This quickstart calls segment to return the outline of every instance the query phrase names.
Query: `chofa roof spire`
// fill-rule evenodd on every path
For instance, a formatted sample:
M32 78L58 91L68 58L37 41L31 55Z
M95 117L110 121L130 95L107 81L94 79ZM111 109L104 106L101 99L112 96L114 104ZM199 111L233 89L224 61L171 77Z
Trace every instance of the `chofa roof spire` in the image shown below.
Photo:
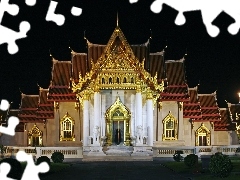
M119 22L118 11L117 14L117 28L119 26Z

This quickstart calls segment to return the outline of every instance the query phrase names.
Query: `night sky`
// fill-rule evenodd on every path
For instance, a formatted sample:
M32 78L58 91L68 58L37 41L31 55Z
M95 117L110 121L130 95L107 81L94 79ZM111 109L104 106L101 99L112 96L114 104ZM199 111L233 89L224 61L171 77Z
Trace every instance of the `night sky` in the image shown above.
M150 10L150 6L153 0L139 0L139 2L131 5L128 0L83 0L85 1L58 0L58 5L55 13L59 13L64 15L66 19L64 26L58 26L53 22L47 22L45 19L50 0L37 0L37 4L33 7L29 7L23 2L16 0L9 1L20 6L20 13L15 17L5 13L1 24L18 32L19 25L21 21L25 20L31 23L31 30L27 33L28 37L17 41L19 48L19 52L14 55L10 55L7 50L7 44L0 45L0 97L14 102L12 108L18 108L20 103L21 93L28 94L38 94L38 85L44 88L48 88L51 78L52 59L49 50L56 60L71 60L71 56L69 46L76 52L87 52L86 45L84 38L84 31L87 38L90 42L98 44L106 44L116 26L117 12L119 17L119 25L130 44L141 44L146 42L151 35L150 28L152 32L151 52L155 52L162 51L167 44L165 60L177 60L182 58L187 51L187 55L185 63L187 80L189 87L195 87L200 81L199 93L212 93L217 90L218 103L220 107L226 107L225 100L232 103L238 103L238 97L237 92L240 91L240 74L238 69L240 66L240 34L233 36L228 33L227 28L235 20L223 12L212 23L218 26L221 30L220 34L215 38L210 37L207 33L201 18L201 12L199 11L184 13L187 22L182 26L177 26L174 22L178 12L165 4L160 14L155 14ZM77 17L70 14L71 6L82 7L82 15Z

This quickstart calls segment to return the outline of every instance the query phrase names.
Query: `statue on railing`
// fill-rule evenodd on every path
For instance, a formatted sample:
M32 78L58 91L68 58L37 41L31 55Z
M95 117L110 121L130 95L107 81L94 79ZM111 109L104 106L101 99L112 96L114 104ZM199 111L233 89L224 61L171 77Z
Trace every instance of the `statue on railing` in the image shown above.
M137 135L136 142L139 144L143 144L143 129L141 125L138 125L137 128L137 132L136 130Z
M93 144L97 144L101 141L99 141L100 131L98 126L95 126L93 130Z

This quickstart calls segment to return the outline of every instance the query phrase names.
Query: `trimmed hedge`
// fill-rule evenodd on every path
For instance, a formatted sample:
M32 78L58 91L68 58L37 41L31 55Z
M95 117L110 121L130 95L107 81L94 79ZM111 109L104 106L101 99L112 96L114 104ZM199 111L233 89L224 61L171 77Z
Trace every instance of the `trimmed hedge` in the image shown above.
M38 165L42 163L43 162L47 162L50 167L51 163L50 159L46 156L42 156L38 158L36 164Z
M193 168L196 167L197 163L198 165L198 156L194 154L191 154L187 155L184 159L184 161L185 165L189 167L189 168Z
M219 177L221 178L229 176L233 168L231 161L227 155L223 155L222 153L215 153L215 155L212 155L210 161L209 165L209 169L211 173L212 174L217 177Z
M63 153L59 152L54 152L51 157L51 158L54 163L62 163L64 159L64 157Z

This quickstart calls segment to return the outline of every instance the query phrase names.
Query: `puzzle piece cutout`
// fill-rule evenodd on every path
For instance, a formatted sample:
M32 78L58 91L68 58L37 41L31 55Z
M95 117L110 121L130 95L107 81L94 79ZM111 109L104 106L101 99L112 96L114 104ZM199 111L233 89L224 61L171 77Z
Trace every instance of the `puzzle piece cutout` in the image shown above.
M7 177L8 173L10 172L11 166L7 163L3 162L5 163L1 163L0 166L0 179L3 180L14 180L14 179Z
M32 155L29 155L27 154L23 151L19 151L16 156L16 159L20 162L26 162L27 160L27 165L22 176L21 180L40 180L39 176L37 175L40 173L45 173L49 171L50 169L49 165L45 162L40 163L39 165L35 165ZM7 163L1 163L0 166L0 179L3 180L15 180L11 178L6 177L8 176L7 175L10 171L11 166Z
M6 134L12 136L16 135L15 134L15 129L16 127L19 123L19 119L17 117L13 116L11 116L8 120L8 127L6 127L0 126L0 133ZM9 102L6 100L2 100L1 103L0 108L2 111L6 111L10 106Z
M238 0L231 0L230 2L226 0L213 0L209 1L193 0L155 0L152 4L150 8L154 13L160 13L162 9L162 5L165 4L175 9L179 12L175 20L175 24L179 25L183 25L186 21L186 20L183 14L185 12L192 11L201 10L202 18L207 31L210 36L215 37L219 34L220 31L218 27L212 24L212 23L217 16L223 11L225 12L233 18L235 19L235 23L231 24L228 28L228 32L233 35L235 35L238 33L240 26L240 1ZM134 3L138 2L138 0L129 0L130 3Z
M65 17L61 14L55 14L55 10L57 6L58 2L54 1L51 1L49 7L46 17L46 21L51 21L55 22L58 26L62 26L63 25L65 21ZM75 7L73 6L71 10L72 15L76 16L80 16L82 12L82 9L77 7Z
M34 6L36 4L36 0L25 0L25 3L29 6Z
M47 162L43 162L38 165L35 165L33 158L31 154L29 155L27 154L23 151L19 151L16 156L16 158L19 162L23 162L27 161L27 165L23 174L21 180L30 180L28 179L35 180L40 180L39 176L37 175L40 173L45 173L49 171L50 169L49 164L48 166Z
M3 99L1 102L0 106L0 110L5 111L10 107L10 105L8 101Z
M13 30L1 25L2 19L5 12L8 12L10 15L15 16L19 13L19 8L17 5L13 4L9 4L9 0L1 0L0 5L0 32L1 36L0 41L0 45L6 43L8 44L8 51L10 54L14 54L18 52L18 46L17 46L15 41L19 39L21 39L27 37L26 33L30 30L30 25L28 22L24 21L21 22L19 26L19 32L13 31ZM27 5L34 5L34 0L31 3L30 0L27 0L25 1Z

